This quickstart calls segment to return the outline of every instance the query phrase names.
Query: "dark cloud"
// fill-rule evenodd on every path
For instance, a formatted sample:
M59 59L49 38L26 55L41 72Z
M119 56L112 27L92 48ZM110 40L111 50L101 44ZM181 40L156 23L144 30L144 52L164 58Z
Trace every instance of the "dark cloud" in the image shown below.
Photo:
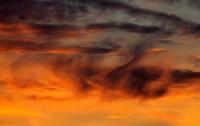
M116 29L123 30L131 32L142 33L151 33L162 32L162 29L158 27L152 26L140 26L135 24L127 23L123 23L119 25L118 25L114 23L104 23L100 24L91 24L87 27L90 28L95 28L108 29L112 29L112 28Z
M160 78L162 74L162 70L157 68L145 67L137 67L126 70L120 77L118 77L120 83L121 79L123 80L121 83L122 89L121 89L123 93L127 94L125 95L129 95L132 97L147 97L145 98L154 97L158 97L164 95L168 89L164 87L157 87L157 89L150 89L153 83L152 82L158 81ZM151 69L155 69L153 70L151 72ZM116 84L115 86L117 87Z
M61 25L63 24L59 25L54 25L48 24L50 25L46 24L34 24L32 25L28 25L29 27L41 32L41 33L52 34L56 34L57 32L70 31L80 29L80 27L73 25Z
M189 28L189 33L192 34L199 34L200 32L200 25L193 27L190 29Z
M149 42L143 41L145 42L140 42L133 48L132 52L133 58L127 63L115 69L111 72L108 75L108 79L112 81L116 81L117 80L125 73L126 73L127 70L133 67L135 67L135 66L138 62L139 61L142 59L145 54L145 53L147 50L148 49L152 47L154 45L150 42Z
M160 40L159 43L166 44L174 44L172 41L168 40Z
M157 98L166 95L171 91L172 87L175 87L180 90L185 90L182 88L185 84L186 87L192 87L193 85L192 81L195 79L198 80L200 79L200 73L198 72L191 72L193 71L188 72L179 70L175 70L169 74L172 76L167 81L163 81L161 80L163 76L164 76L166 71L164 69L156 67L148 66L135 66L135 67L125 70L126 69L120 70L115 70L111 71L117 73L112 73L112 76L110 75L106 77L102 75L100 71L96 71L90 67L89 69L84 69L78 70L78 72L80 76L77 76L79 81L80 86L79 84L78 86L81 92L88 92L96 90L100 90L103 95L106 94L113 95L120 99L121 96L125 96L131 98L142 98L146 99L153 98ZM117 92L120 94L115 94ZM188 83L185 82L190 82Z
M185 81L188 81L188 79L200 79L200 72L195 72L191 71L187 70L189 71L174 70L171 75L172 77L172 81L177 83L181 83Z
M3 52L7 52L12 51L28 53L28 52L43 53L47 53L64 54L73 53L77 54L86 53L90 54L91 52L92 54L99 53L108 53L113 51L113 49L100 48L96 47L88 47L66 46L62 46L55 43L49 42L40 43L25 41L9 41L1 40L0 47L0 51Z
M175 87L182 90L183 84L187 87L192 87L195 83L193 84L194 79L199 81L200 77L200 73L199 72L179 70L169 70L162 68L158 66L154 66L142 65L139 63L145 55L146 51L152 47L150 43L141 42L136 45L132 52L133 58L127 63L123 65L117 67L113 69L102 69L101 67L97 67L99 62L95 62L89 58L89 59L81 61L76 59L71 62L73 63L68 66L62 61L63 65L59 65L60 69L53 69L58 75L63 77L68 75L71 71L73 79L77 81L76 85L81 93L82 94L92 91L99 90L103 95L114 96L118 98L124 97L135 98L142 98L146 99L153 98L158 98L166 95L171 91L173 87ZM51 64L57 68L59 62ZM164 81L163 78L167 78ZM194 85L197 86L199 85Z
M118 67L113 70L107 74L105 82L106 80L107 82L108 86L107 88L107 84L105 90L108 88L115 89L121 91L121 92L129 97L133 97L152 98L159 97L165 95L169 92L171 87L173 87L173 84L179 84L196 79L199 80L200 78L200 73L198 72L188 71L176 70L172 70L169 74L171 75L170 76L167 81L163 81L160 79L167 75L166 74L167 71L162 68L161 68L154 66L141 66L138 63L143 57L148 49L152 47L152 44L141 42L136 45L133 51L133 55L134 55L133 59L128 62L128 63Z
M200 9L200 1L198 0L188 0L189 5L193 6L191 7L197 7L195 8Z
M95 15L94 12L95 9L104 12L107 10L116 11L121 11L125 10L128 15L132 18L151 21L158 22L154 24L159 24L160 29L153 26L149 26L152 28L148 28L147 32L154 31L161 29L172 29L169 27L174 27L173 30L177 31L175 30L182 28L189 28L197 24L187 21L183 20L175 15L172 15L151 10L144 9L134 6L129 5L121 1L99 0L95 0L91 1L91 0L59 1L52 0L44 1L29 1L23 0L19 2L15 0L7 1L2 0L0 7L0 22L23 22L36 24L38 23L42 23L46 24L51 22L58 23L58 22L63 23L75 23L83 18L87 19L90 14ZM131 26L132 22L127 22L126 24L122 24L121 29L127 29L130 27L129 31L133 31L136 26ZM146 32L145 28L140 28L136 27L139 31ZM89 9L93 6L93 10ZM118 20L113 20L118 23ZM88 24L91 25L93 24Z

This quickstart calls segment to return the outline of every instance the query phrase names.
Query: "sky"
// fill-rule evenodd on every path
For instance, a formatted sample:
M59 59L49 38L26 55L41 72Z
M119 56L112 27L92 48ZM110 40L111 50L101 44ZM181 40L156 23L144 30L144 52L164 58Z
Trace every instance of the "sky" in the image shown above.
M0 0L0 126L200 126L200 109L200 14L200 0Z

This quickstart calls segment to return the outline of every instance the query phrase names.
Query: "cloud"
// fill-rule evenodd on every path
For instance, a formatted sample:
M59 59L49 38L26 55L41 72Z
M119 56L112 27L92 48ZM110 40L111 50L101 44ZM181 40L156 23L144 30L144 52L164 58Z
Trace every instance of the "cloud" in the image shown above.
M173 71L171 77L172 75L172 80L177 83L179 83L190 80L191 79L199 79L200 77L200 72L186 71L175 70Z
M115 1L105 0L101 1L97 0L91 1L90 0L84 1L80 0L72 1L57 1L53 0L47 1L27 1L25 0L18 2L14 0L11 4L7 2L3 1L0 7L1 9L1 13L0 17L2 22L13 23L19 22L35 24L65 24L69 25L73 24L76 26L77 24L82 25L90 25L94 24L98 22L105 23L110 23L111 21L119 23L122 22L126 22L120 26L122 29L126 29L132 24L138 24L143 27L140 28L133 26L127 31L135 31L132 29L139 29L139 31L145 31L145 26L154 25L149 27L153 28L146 31L151 30L156 31L160 29L173 32L179 31L181 29L185 28L189 28L198 25L192 22L187 21L175 15L171 15L169 14L137 7L138 6L133 6L126 3L122 1ZM112 19L108 18L110 10L116 12L115 14L111 15ZM119 19L120 13L124 14L126 18ZM100 16L95 12L100 13L106 13ZM40 9L40 12L36 11Z
M69 53L73 54L80 53L108 53L113 51L112 49L89 47L79 47L61 46L57 45L54 43L39 43L24 41L2 41L1 39L0 47L0 51L5 52L13 51L14 52L21 52L26 53L31 52L40 53L44 53L67 54Z
M140 26L135 24L127 23L123 23L119 25L118 25L114 23L104 23L100 24L91 24L87 27L89 28L93 28L108 29L115 29L124 30L129 32L144 33L151 33L162 32L162 29L158 27L150 26Z
M114 68L106 68L102 67L101 63L96 59L98 58L93 59L90 57L83 57L58 55L42 56L36 56L26 55L31 58L28 58L25 56L12 61L10 65L6 70L10 69L12 74L5 78L1 77L3 87L2 89L6 91L5 98L8 96L18 98L23 98L29 100L47 100L60 101L76 96L76 97L85 96L93 92L99 92L100 96L96 96L99 97L103 96L104 99L114 97L115 99L126 98L137 99L135 98L144 99L152 99L167 96L168 93L173 92L174 88L178 90L183 91L188 88L197 88L200 86L195 81L199 82L200 76L199 72L179 70L173 69L169 69L158 66L152 66L139 64L144 59L145 52L149 50L148 49L135 49L135 55L132 60L125 64ZM2 69L3 73L8 73L3 69ZM38 90L43 91L38 93ZM50 95L53 93L55 95ZM11 87L13 88L6 88Z
M174 14L170 14L150 9L142 8L133 4L129 4L124 0L85 0L72 0L66 1L44 0L29 1L25 0L20 1L14 0L8 1L2 0L0 6L0 52L2 57L0 62L3 67L1 74L7 73L7 76L2 76L3 85L12 87L8 92L9 95L13 95L14 90L20 90L24 89L30 91L23 95L29 99L58 99L63 94L54 97L46 95L48 91L60 92L60 89L71 89L74 94L88 95L92 92L98 92L102 95L116 96L118 98L124 97L149 99L164 96L171 91L175 85L177 89L184 90L181 85L185 85L189 87L193 87L193 81L199 81L199 72L194 71L163 67L155 64L151 65L143 65L144 61L148 54L159 54L171 51L166 47L158 47L156 42L165 43L161 46L173 45L169 37L173 37L198 34L199 24L181 18ZM109 59L109 64L120 62L116 66L110 67L104 67L108 64L104 63L106 58ZM36 91L30 92L34 86L44 91L45 95L42 95ZM110 58L110 54L113 56L122 58L116 61ZM109 42L105 41L106 37ZM59 99L63 99L64 96Z

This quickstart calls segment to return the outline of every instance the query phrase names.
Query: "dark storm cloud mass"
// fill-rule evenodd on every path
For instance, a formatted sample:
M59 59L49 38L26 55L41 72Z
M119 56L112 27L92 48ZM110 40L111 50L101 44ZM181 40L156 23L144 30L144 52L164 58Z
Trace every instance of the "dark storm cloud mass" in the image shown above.
M48 67L57 76L61 78L65 81L65 78L70 75L76 82L76 86L83 92L89 92L95 90L99 90L104 94L112 94L118 96L149 98L154 98L162 96L168 93L174 85L181 89L183 83L190 87L193 83L189 84L188 81L199 81L200 77L199 72L163 68L155 65L145 65L141 64L147 55L150 49L156 48L156 41L168 45L172 43L171 41L165 41L168 37L179 34L180 35L198 35L200 24L184 19L176 15L138 7L132 4L128 4L126 0L39 0L0 0L0 53L5 52L13 52L15 53L20 52L27 55L16 58L11 64L11 69L26 67L27 58L32 63L38 62ZM100 64L102 57L97 56L97 54L107 54L120 51L120 49L128 54L126 63L122 63L114 68L102 68ZM111 48L107 48L105 44L107 42L103 36L110 35L110 34L127 39L132 42L125 43L122 39L113 40L110 36L109 44ZM175 4L180 2L180 0L152 0L152 2L171 3ZM27 56L31 52L38 53L37 58L32 59ZM84 45L86 41L92 43L91 46L81 46L76 44L77 41ZM89 39L82 42L84 40L82 36L91 35ZM75 56L66 56L62 54L72 54L78 54ZM93 44L99 42L101 47ZM194 0L190 4L197 3L199 2ZM101 37L96 37L97 32ZM76 39L71 42L70 38ZM133 41L138 43L132 45ZM139 35L138 39L134 35ZM15 38L9 36L15 35ZM69 46L72 42L73 46ZM13 73L17 71L13 70ZM86 53L91 55L86 55Z

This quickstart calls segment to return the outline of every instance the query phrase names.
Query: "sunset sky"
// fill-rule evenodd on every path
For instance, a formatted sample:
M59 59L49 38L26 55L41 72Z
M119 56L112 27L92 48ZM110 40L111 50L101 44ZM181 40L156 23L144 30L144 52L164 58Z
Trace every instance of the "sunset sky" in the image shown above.
M200 0L0 0L0 126L200 126L200 17Z

